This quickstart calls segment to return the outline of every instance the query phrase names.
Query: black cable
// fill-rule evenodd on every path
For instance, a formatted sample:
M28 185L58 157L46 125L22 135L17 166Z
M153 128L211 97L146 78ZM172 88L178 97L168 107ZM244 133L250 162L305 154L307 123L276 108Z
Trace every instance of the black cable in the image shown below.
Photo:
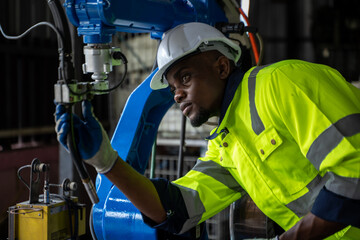
M74 78L73 74L74 74L73 68L71 60L71 42L67 39L71 39L66 17L64 13L61 5L59 1L55 0L49 0L47 1L53 16L55 24L59 31L65 36L67 41L59 42L60 47L65 48L67 53L62 52L59 56L60 64L58 71L59 71L59 80L62 81L64 80L70 92L74 94L74 93L69 86L69 80ZM72 160L83 183L84 184L89 197L93 203L97 203L98 199L92 183L84 163L81 159L76 143L75 138L73 121L71 105L67 105L66 108L67 113L70 115L70 131L67 137L70 153Z
M95 204L100 201L97 195L96 190L90 177L85 166L85 164L80 155L79 150L77 147L77 143L76 143L74 127L72 110L71 107L73 105L67 105L66 107L66 111L69 115L70 119L70 130L67 136L67 141L70 153L71 158L80 177L87 193L92 203Z
M26 165L21 167L20 167L17 172L17 175L19 179L23 182L26 187L30 190L30 187L29 186L21 176L21 171L25 168L31 168L31 165Z
M69 80L74 79L74 67L72 62L72 58L71 54L72 50L72 40L68 24L68 21L59 0L46 0L53 17L54 23L56 27L61 33L63 37L63 41L58 41L58 47L64 50L59 54L59 58L60 64L58 70L58 80L65 80L65 82L69 82Z
M71 93L75 95L80 96L85 95L91 93L109 93L119 87L125 80L127 73L128 69L127 64L128 62L126 57L123 53L119 52L117 52L113 54L116 55L118 55L117 58L115 56L115 59L120 59L122 60L124 67L124 72L121 80L114 86L108 89L104 90L94 90L90 89L79 93L74 92L68 85L70 84L66 82L66 84L70 92Z
M13 36L8 35L5 33L0 24L0 31L3 36L7 39L12 40L16 40L20 39L24 37L32 30L40 26L47 26L51 28L57 35L58 39L58 43L59 61L60 61L59 65L58 76L59 80L64 79L71 93L76 94L69 88L68 83L68 74L65 73L65 68L70 68L68 67L72 64L65 63L65 59L67 60L66 62L71 62L71 59L69 59L70 54L68 54L64 53L64 38L60 32L54 25L49 22L40 22L36 24L27 29L26 31L19 35Z
M74 239L78 240L76 239L78 239L78 225L79 227L78 219L79 221L78 217L79 219L78 214L78 209L79 209L77 204L71 201L72 205L71 203L73 210L74 208L74 221L75 219L74 226L74 231L73 236L74 234Z
M115 52L113 57L116 59L121 59L124 65L124 73L121 80L114 86L106 90L92 90L89 92L110 92L114 90L122 84L125 80L125 78L127 74L127 64L128 62L126 57L123 53L119 52Z
M64 197L64 199L66 203L68 209L68 213L70 226L70 234L71 240L75 240L74 233L72 226L72 212L71 212L72 210L71 205L69 201L70 200Z
M69 113L70 125L70 129L67 140L72 159L75 166L79 175L82 180L90 178L89 177L89 175L83 162L81 159L80 154L78 150L76 142L74 128L73 117L72 108L71 110L72 105L67 105L66 108L68 115Z
M258 29L255 27L250 26L246 26L245 28L244 26L244 32L255 33L253 34L258 33Z
M57 29L61 34L63 38L63 40L58 42L59 43L58 47L64 49L65 54L66 53L71 53L72 51L71 35L69 29L67 21L67 19L61 5L60 1L56 0L46 0L53 17L54 23ZM71 68L72 64L68 66L66 66Z
M127 64L128 62L126 57L123 53L119 52L116 52L114 57L116 59L121 59L124 65L124 72L121 80L114 86L108 89L104 90L94 90L90 89L79 93L72 90L69 85L70 84L68 80L65 79L65 84L67 85L67 89L68 87L70 93L77 96L82 96L91 93L109 93L119 87L125 80L127 73L128 67L127 69Z
M68 88L70 93L77 96L87 95L86 94L99 92L100 93L108 93L114 90L120 86L125 80L127 73L127 60L124 54L120 52L114 53L119 55L117 59L121 59L124 65L124 73L122 79L113 87L109 89L105 90L86 90L79 93L75 92L69 87L70 81L73 77L73 72L73 68L71 64L71 57L70 53L69 44L65 44L64 38L61 32L54 25L49 22L42 21L36 24L27 29L26 31L19 35L13 36L7 35L3 30L0 23L0 31L3 36L7 39L12 40L16 40L20 39L24 37L31 31L36 28L40 26L47 26L51 28L57 35L58 39L58 45L59 57L60 63L58 76L59 80L63 79ZM60 26L57 27L65 28L60 16L60 12L55 9L57 7L57 2L50 0L48 2L54 18L55 22ZM62 32L68 32L68 28L65 29L67 29Z
M74 68L72 64L71 58L72 58L70 53L72 52L71 46L72 46L71 40L69 41L67 40L72 38L70 32L65 15L61 8L60 1L48 0L47 3L53 16L54 22L57 28L64 34L66 42L58 42L60 48L64 48L64 54L59 54L60 65L58 71L58 79L64 81L70 93L77 96L81 96L85 93L77 93L72 90L69 86L71 80L74 79Z
M52 24L48 22L40 22L36 24L27 29L26 31L19 35L14 36L10 36L6 34L5 33L2 28L0 23L0 31L5 38L11 40L17 40L22 38L28 34L31 30L40 26L47 26L51 28L57 35L62 45L63 45L64 40L63 37L56 27Z
M58 194L50 194L51 197L55 197L60 199L64 201L65 201L66 205L68 209L68 211L69 223L71 240L76 240L78 238L77 229L73 231L72 224L72 215L71 210L74 208L74 204L70 197L63 196ZM75 229L78 226L74 226ZM77 211L77 210L75 207L75 211ZM76 203L75 205L76 206Z
M103 92L110 92L114 90L121 85L124 81L127 74L127 60L124 54L119 52L116 54L120 54L119 59L121 59L125 67L125 71L122 78L119 83L118 83L113 87L109 89L105 90L87 90L83 92L79 93L73 91L69 86L70 82L69 82L72 76L68 76L73 74L73 69L71 66L71 58L69 53L69 44L65 44L64 38L60 31L54 25L49 22L42 21L36 24L27 29L26 31L19 35L13 36L7 35L0 24L0 31L3 36L7 39L12 40L16 40L20 39L24 37L31 31L36 28L40 26L47 26L51 28L57 35L58 39L60 67L59 65L59 78L64 80L70 92L75 95L80 96L85 95L90 93ZM57 22L62 27L64 26L59 17L59 12L54 10L54 7L50 7L57 5L54 0L49 1L49 5L54 17L55 22ZM68 51L64 51L65 47Z
M61 70L60 69L63 69L64 63L64 47L63 49L64 43L64 38L61 33L54 25L49 22L44 21L36 24L27 29L26 31L19 35L13 36L8 35L5 33L0 24L0 31L3 36L7 39L12 40L16 40L20 39L24 37L31 31L36 28L40 26L45 26L49 27L57 34L58 40L58 48L60 64L59 70L59 71L63 72L60 74L59 72L59 78L60 76L60 75L64 75L63 71Z

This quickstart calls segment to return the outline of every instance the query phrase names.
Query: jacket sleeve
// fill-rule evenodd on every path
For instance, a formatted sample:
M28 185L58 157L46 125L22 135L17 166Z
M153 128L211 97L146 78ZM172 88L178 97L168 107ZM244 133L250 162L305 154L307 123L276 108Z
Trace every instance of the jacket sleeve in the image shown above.
M239 184L232 176L227 169L210 159L217 156L216 151L212 151L211 142L205 157L199 159L194 167L183 177L172 182L162 179L153 179L152 181L160 197L162 203L167 213L167 219L159 225L155 225L151 220L144 216L144 222L153 227L168 231L177 234L182 234L197 225L221 211L244 194L243 188Z
M312 211L317 216L327 220L348 224L359 227L360 223L360 96L359 90L344 80L342 76L335 70L323 65L312 65L305 63L297 63L290 67L286 65L272 72L266 94L277 107L277 113L284 125L298 145L301 151L319 172L322 176L326 174L330 175L330 179L320 193L315 201Z

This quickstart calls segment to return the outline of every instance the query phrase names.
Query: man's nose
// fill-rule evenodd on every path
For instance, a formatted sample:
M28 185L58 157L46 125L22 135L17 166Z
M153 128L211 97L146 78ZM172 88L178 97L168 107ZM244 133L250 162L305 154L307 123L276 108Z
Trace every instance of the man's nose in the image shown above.
M175 102L180 103L183 101L186 95L185 96L185 91L181 89L177 89L175 92L174 97Z

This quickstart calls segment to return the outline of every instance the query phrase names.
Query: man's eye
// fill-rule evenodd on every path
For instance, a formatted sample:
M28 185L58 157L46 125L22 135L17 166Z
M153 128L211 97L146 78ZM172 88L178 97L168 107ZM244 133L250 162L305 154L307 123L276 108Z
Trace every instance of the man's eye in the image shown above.
M190 81L190 74L184 74L186 75L182 76L182 83L185 84Z

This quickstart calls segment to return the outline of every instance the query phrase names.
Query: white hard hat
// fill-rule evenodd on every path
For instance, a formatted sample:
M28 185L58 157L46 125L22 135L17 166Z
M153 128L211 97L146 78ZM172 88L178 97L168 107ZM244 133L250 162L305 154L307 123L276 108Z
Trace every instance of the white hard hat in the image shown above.
M154 75L151 81L150 86L153 90L165 88L169 85L168 84L164 76L164 74L172 64L186 56L193 53L202 52L213 50L217 50L228 58L236 63L239 59L241 55L241 48L235 43L215 28L206 24L198 22L192 22L190 23L182 24L164 33L163 37L157 52L157 61L159 70Z

